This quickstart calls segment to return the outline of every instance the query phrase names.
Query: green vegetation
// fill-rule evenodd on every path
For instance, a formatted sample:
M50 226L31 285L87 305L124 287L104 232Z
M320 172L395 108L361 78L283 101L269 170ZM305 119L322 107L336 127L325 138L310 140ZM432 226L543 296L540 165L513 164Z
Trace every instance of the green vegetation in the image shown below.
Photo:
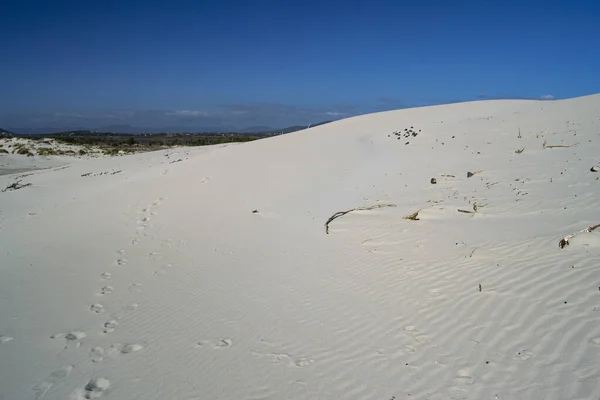
M52 148L39 148L38 151L38 155L43 156L47 156L62 155L62 152L60 152Z
M38 154L42 156L73 156L98 155L113 156L160 150L175 146L203 146L233 143L242 143L256 140L272 136L264 134L215 133L205 134L119 134L88 132L65 132L47 135L22 135L23 139L27 139L27 142L21 142L6 150L0 147L0 153L9 153L31 156ZM77 146L71 150L67 150L55 147L55 143Z
M20 144L15 146L15 151L14 149L13 154L25 155L29 157L34 156L34 155L26 145Z

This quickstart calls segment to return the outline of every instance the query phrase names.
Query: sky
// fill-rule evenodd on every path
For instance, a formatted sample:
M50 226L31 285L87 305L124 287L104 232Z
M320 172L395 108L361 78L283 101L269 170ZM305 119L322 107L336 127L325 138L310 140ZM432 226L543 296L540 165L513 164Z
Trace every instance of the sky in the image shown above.
M596 0L547 1L396 0L346 1L330 0L272 0L122 1L4 0L0 6L0 127L7 129L98 129L125 125L149 128L198 129L202 128L237 129L260 126L278 127L314 123L377 111L472 100L505 98L560 99L600 93L600 3Z

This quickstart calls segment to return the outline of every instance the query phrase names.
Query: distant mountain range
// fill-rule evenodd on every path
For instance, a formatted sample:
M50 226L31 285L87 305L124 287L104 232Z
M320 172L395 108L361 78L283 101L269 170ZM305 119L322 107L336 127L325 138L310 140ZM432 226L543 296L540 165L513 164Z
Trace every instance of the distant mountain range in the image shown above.
M81 131L128 134L139 134L146 133L150 134L167 133L243 133L272 134L289 133L305 129L309 126L305 125L296 125L283 128L274 128L267 126L253 126L240 129L239 128L218 126L213 127L209 126L196 128L171 126L161 127L136 127L129 125L110 125L97 129L91 129L79 126L67 127L18 128L16 127L7 130L0 128L0 136L8 136L34 134L37 135ZM312 127L322 125L332 121L325 121L320 123L309 125Z

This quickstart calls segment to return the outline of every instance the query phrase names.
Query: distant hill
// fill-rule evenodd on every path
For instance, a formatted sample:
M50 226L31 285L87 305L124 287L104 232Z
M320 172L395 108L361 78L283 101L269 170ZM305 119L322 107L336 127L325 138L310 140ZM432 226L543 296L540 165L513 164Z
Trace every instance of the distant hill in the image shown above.
M12 132L2 128L0 128L0 137L12 137L16 135Z
M227 133L275 135L294 132L328 123L333 121L327 121L308 125L297 125L281 128L274 128L267 126L252 126L244 128L236 128L233 126L215 126L193 127L173 126L151 127L138 127L125 124L121 125L109 125L101 127L97 129L92 129L81 127L53 127L31 128L11 128L11 131L0 128L0 135L6 136L1 132L7 132L9 136L22 135L57 135L66 136L71 133L78 136L82 135L103 133L126 134L142 134L181 133L204 134L214 134Z

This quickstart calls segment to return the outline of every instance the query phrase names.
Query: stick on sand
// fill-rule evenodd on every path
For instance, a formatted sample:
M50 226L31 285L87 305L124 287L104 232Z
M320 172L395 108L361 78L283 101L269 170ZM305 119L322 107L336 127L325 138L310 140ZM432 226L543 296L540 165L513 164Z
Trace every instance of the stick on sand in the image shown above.
M355 211L359 211L370 210L387 207L396 207L396 205L394 204L379 204L374 206L366 207L359 207L344 211L337 212L334 214L326 221L325 226L325 230L326 234L329 234L329 224L334 220L348 213Z

